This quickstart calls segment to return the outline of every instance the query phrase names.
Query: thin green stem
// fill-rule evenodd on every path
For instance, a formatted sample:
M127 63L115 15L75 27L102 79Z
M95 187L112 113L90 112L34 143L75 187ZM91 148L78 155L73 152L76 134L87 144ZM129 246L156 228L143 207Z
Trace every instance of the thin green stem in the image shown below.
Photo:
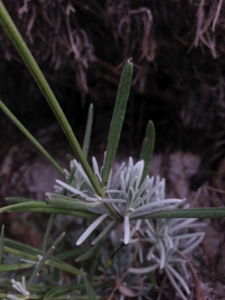
M69 142L72 148L86 173L96 192L99 196L103 196L103 191L93 173L85 157L75 136L61 108L50 87L37 64L30 51L24 42L20 34L4 6L1 0L0 2L0 23L9 38L30 72L50 106L57 119Z
M50 248L48 250L43 256L39 262L35 267L29 279L27 286L27 290L29 290L29 288L34 279L41 270L46 262L49 258L52 253L61 241L65 235L65 232L63 232L54 242Z
M0 208L0 213L3 212L29 212L42 213L57 214L72 215L76 217L79 217L87 219L95 219L98 215L98 214L91 212L87 210L76 210L78 209L73 210L55 206L46 205L46 203L39 201L30 201L22 203L18 203Z
M0 108L24 134L36 147L49 161L60 173L61 175L65 177L66 175L62 168L59 165L52 157L42 146L32 135L12 113L4 104L0 99Z
M90 139L92 130L93 116L93 104L90 104L88 114L87 123L86 127L84 140L82 148L85 158L86 157L87 159L89 147L90 143Z
M51 214L49 219L48 222L48 223L45 234L42 247L42 250L43 256L46 251L47 245L49 241L49 238L51 230L52 229L55 217L55 214Z
M1 230L0 245L0 263L2 263L3 254L4 250L3 252L4 246L4 226L3 224Z
M201 208L196 208L178 209L174 209L156 212L151 214L147 214L139 215L136 217L131 218L133 219L147 219L168 218L217 218L225 217L225 207L203 207Z

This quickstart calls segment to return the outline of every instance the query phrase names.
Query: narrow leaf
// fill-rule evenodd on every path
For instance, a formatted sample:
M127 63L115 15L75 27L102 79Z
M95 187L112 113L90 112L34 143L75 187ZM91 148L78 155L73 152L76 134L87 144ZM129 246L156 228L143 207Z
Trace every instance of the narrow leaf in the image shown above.
M6 201L19 202L19 203L32 201L36 201L37 200L27 198L19 197L6 197L5 199Z
M93 202L87 203L78 199L76 199L64 196L58 194L50 193L46 193L45 195L47 196L46 200L46 204L49 205L66 208L69 209L82 209L93 208L97 206L101 205L101 202Z
M0 264L2 261L3 256L4 242L4 226L3 224L1 230L0 245Z
M130 273L137 274L144 274L149 273L153 271L157 268L158 268L158 264L154 264L148 267L138 268L130 268L129 271Z
M126 107L129 96L132 79L133 65L130 58L126 63L123 69L118 89L115 106L110 126L110 129L107 146L105 162L103 172L103 184L106 185L108 180L113 163L116 153L120 137L122 127L126 110Z
M98 271L97 272L99 265L99 261L102 255L103 241L102 239L100 243L98 243L97 248L95 252L95 259L92 261L91 266L88 273L89 277L89 280L92 286L94 277L96 275Z
M33 267L33 264L27 263L19 263L17 264L0 264L0 272L7 272L20 270L28 268Z
M86 290L90 300L96 300L96 296L95 295L94 290L93 290L91 285L85 275L84 277L83 275L83 279L85 284Z
M147 219L168 218L216 218L225 217L225 207L218 207L214 208L210 207L205 207L203 208L194 208L186 209L166 210L150 214L148 214L140 216L132 217L132 219Z
M49 300L56 299L57 296L61 295L65 297L65 295L68 295L67 298L69 299L69 294L67 293L74 291L75 287L75 285L73 284L71 285L61 286L57 286L48 291L43 298L43 300ZM60 298L63 299L63 298L64 297Z
M77 275L84 275L85 273L74 267L69 264L68 264L61 260L57 257L54 257L50 256L49 251L46 254L42 259L40 263L39 261L38 263L38 255L41 255L41 250L37 250L38 252L37 254L33 255L29 254L25 252L26 248L27 245L24 245L24 249L21 249L21 251L7 247L4 247L4 252L10 254L17 256L24 260L29 265L28 267L36 265L37 267L42 262L42 266L45 265L51 266L63 271L69 272L69 273ZM56 246L56 244L54 245L54 243L50 249L50 251L53 251ZM0 266L0 271L1 269L2 263ZM17 266L22 264L16 264Z
M176 281L174 277L170 271L169 268L166 267L165 270L166 273L172 285L173 285L175 289L178 293L180 297L184 300L188 299L187 298L182 291Z
M103 237L104 239L104 235L105 237L114 225L115 224L115 220L111 222L110 222L98 236L93 240L91 244L94 245L98 243Z
M142 216L140 215L147 214L150 209L150 213L152 209L153 212L159 210L163 210L162 204L163 205L167 206L182 202L182 200L178 199L164 199L164 200L152 202L149 203L138 207L134 209L134 215L137 215L135 214ZM164 209L165 211L165 206Z
M64 252L61 253L56 256L58 258L61 260L64 260L78 255L82 253L88 249L85 247L78 248L76 247L75 249Z
M71 171L68 178L67 178L66 182L69 186L74 178L74 176L76 169L75 165L71 170ZM67 191L64 187L61 193L64 197L65 195L66 197Z
M46 158L59 172L64 178L66 175L62 168L59 165L53 158L43 147L34 137L22 124L11 112L3 103L0 99L0 108L23 133L33 144Z
M104 214L102 215L93 222L84 232L77 241L76 244L77 245L79 245L83 243L83 242L93 231L108 215L109 214Z
M72 195L78 195L84 198L86 198L86 194L75 188L66 183L64 183L64 182L57 179L56 178L56 183L58 184L65 189L71 192L72 193L74 194Z
M21 257L19 258L24 259L24 261L34 264L38 261L37 255L39 255L41 254L40 250L39 253L35 254L26 253L26 245L24 244L22 244L22 248L20 249L21 250L12 248L5 246L4 248L4 252L16 256Z
M94 245L96 246L89 247L91 248L89 249L83 253L83 254L78 257L77 257L75 261L78 262L85 260L91 257L94 253L94 252L98 245Z
M140 155L140 159L144 160L144 169L141 182L143 182L143 181L148 174L153 153L154 146L155 140L155 132L154 125L152 121L149 121L146 129L145 136L142 146L141 152Z
M55 249L64 237L65 233L62 233L55 241L52 245L44 255L40 261L35 267L29 279L29 281L27 285L27 290L29 290L29 286L30 286L34 279L41 270L43 267L46 261L50 256Z
M93 104L90 104L88 114L86 129L85 134L84 140L82 148L83 152L85 157L87 158L90 142L91 133L92 131L93 115Z
M78 217L86 218L90 219L97 218L95 217L99 215L89 211L74 210L53 206L47 205L46 203L38 201L28 201L30 202L19 203L0 208L0 213L3 212L28 212L43 213L47 213L51 214L51 213L55 214L72 215Z
M39 254L41 254L41 251L36 248L30 246L23 243L21 243L17 241L6 238L4 238L5 249L6 247L13 248L17 250L21 251L28 254L34 255L35 257Z
M69 264L64 262L65 261L59 262L57 262L53 260L47 260L46 265L51 266L60 270L76 275L84 275L85 273Z
M46 250L48 242L49 242L49 238L52 227L54 222L55 216L54 214L51 214L50 218L49 218L47 227L45 232L42 248L42 253L44 254Z
M128 244L128 243L130 239L130 227L129 218L130 217L126 216L124 218L124 244Z

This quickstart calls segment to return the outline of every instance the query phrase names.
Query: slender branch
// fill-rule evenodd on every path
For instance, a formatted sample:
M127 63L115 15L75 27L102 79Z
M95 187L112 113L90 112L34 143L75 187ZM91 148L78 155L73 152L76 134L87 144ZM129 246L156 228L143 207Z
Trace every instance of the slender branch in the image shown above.
M186 261L187 265L188 265L193 277L194 281L195 281L196 295L196 299L201 300L205 300L204 294L202 288L201 289L201 284L199 279L197 275L193 266L185 255L178 250L176 250L177 254Z
M3 4L0 0L0 23L9 38L30 72L50 106L57 119L69 142L72 148L86 173L96 192L99 196L103 196L104 193L93 173L85 157L68 121L52 91L30 51L23 40L20 34L8 13Z
M31 134L22 124L11 112L4 104L0 99L0 108L24 134L36 147L49 161L59 172L64 178L66 175L62 168L59 165L52 157L42 146Z

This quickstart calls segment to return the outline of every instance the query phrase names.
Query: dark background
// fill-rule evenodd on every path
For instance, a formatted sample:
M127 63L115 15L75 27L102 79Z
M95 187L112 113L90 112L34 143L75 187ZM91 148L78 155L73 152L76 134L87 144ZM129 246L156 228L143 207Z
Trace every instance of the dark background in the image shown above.
M150 118L154 122L156 129L156 138L155 153L171 153L176 150L188 151L201 156L201 165L193 185L195 189L206 181L210 182L223 161L224 155L224 118L225 114L224 87L224 71L225 67L224 52L224 23L225 7L214 1L201 2L171 1L103 1L42 1L3 1L47 79L81 143L85 127L85 120L89 104L94 103L95 116L90 155L101 155L106 146L107 136L122 67L129 57L133 57L134 71L132 88L120 144L119 151L127 156L132 155L138 157L147 122ZM65 139L55 120L54 116L20 58L1 29L0 34L0 73L1 99L33 134L38 138L40 133L49 139L45 144L51 148L52 143L58 148L63 148L66 143ZM22 136L1 111L1 137L2 141L1 162L13 143L21 143Z

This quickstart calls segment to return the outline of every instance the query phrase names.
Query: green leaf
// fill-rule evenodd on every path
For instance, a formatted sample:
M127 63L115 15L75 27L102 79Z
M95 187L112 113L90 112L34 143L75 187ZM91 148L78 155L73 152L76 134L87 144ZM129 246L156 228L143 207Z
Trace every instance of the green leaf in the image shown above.
M88 273L89 274L89 278L91 285L93 282L94 277L97 272L99 266L99 262L102 254L102 251L101 251L103 247L103 240L101 240L101 241L98 245L97 249L96 249L94 258L95 258L92 262L91 266Z
M70 185L74 177L75 171L76 171L76 167L74 166L70 172L69 176L66 181L67 184ZM61 194L61 195L66 196L67 192L68 191L64 188L63 187Z
M99 196L103 196L104 193L93 173L86 159L76 138L70 125L57 100L44 76L36 62L30 51L24 42L20 34L15 25L4 6L1 0L0 2L0 23L4 30L7 35L13 44L15 48L36 82L38 86L48 103L56 117L70 144L77 157L86 173L96 192Z
M4 244L4 226L3 224L1 230L0 245L0 264L2 261L3 254Z
M141 152L140 155L140 159L144 160L144 169L141 182L143 182L143 181L148 174L152 157L153 153L154 146L155 140L155 132L154 125L152 121L149 121L146 129L145 136L142 146Z
M130 219L146 219L167 218L216 218L225 217L225 207L214 207L216 208L209 207L206 207L202 208L195 208L183 209L167 210L154 213L140 216L132 218Z
M83 152L85 157L87 158L90 142L91 133L92 131L93 115L93 104L90 104L88 114L88 116L86 128L84 140L82 148Z
M27 285L27 290L29 290L29 287L34 279L41 270L46 262L47 260L58 245L64 237L65 233L62 233L54 242L50 248L48 250L43 256L39 262L35 267L29 279L29 281Z
M53 158L43 147L33 136L11 112L3 103L0 99L0 107L2 110L12 121L23 133L33 144L46 158L59 172L64 178L66 175L62 168L59 165Z
M91 244L94 245L96 244L105 237L112 228L114 226L115 222L115 220L113 221L111 221L101 232L92 242Z
M90 300L96 300L96 296L95 295L94 290L93 290L91 285L85 275L84 277L83 275L83 279L85 284L86 290Z
M37 255L42 253L38 251L38 252L39 253L35 254L26 253L26 246L27 245L23 244L24 247L21 248L21 250L16 249L5 246L4 248L4 252L10 254L15 255L13 256L17 256L28 261L29 261L29 263L33 262L34 265L38 260Z
M17 264L0 264L0 272L7 272L20 270L28 268L33 267L33 264L27 263L19 263Z
M108 140L106 152L106 156L104 165L102 182L106 186L109 176L110 172L112 168L113 163L116 153L120 137L122 127L126 110L126 107L129 96L132 79L133 65L130 58L126 63L123 69L118 89L115 106L110 126L110 130Z
M57 262L53 260L48 260L46 264L53 267L69 273L76 275L84 275L85 273L74 267L69 264L65 263L64 261L60 262Z
M47 292L43 298L43 300L51 300L56 299L57 296L63 295L67 295L68 300L69 298L68 293L74 291L76 287L75 287L74 283L73 285L63 286L58 286L53 288L49 291Z
M97 218L95 217L99 215L92 212L86 211L76 210L66 209L64 208L47 205L46 203L38 201L28 201L30 202L19 203L0 208L0 213L3 212L30 212L56 214L72 215L78 217L90 219Z
M54 251L54 247L56 247L58 241L56 240L54 244L52 245L48 251L43 257L41 261L42 262L41 267L45 265L51 266L64 271L77 275L84 275L85 273L74 267L69 264L68 264L61 260L57 257L54 257L50 256L52 251ZM20 243L22 246L21 250L17 250L12 248L6 247L4 247L4 252L7 253L17 256L28 261L32 261L33 263L28 263L29 265L34 267L34 264L39 261L38 260L38 256L36 255L41 255L41 250L39 250L33 249L37 251L34 255L27 253L26 252L28 246L24 244L24 245ZM1 263L0 265L0 270L1 268ZM23 246L25 247L23 249L22 245ZM39 262L38 266L41 263ZM22 264L18 264L16 265L20 265Z
M42 249L42 253L44 254L46 250L47 246L49 242L49 238L51 230L52 229L55 217L55 214L51 214L50 219L49 217L47 228L46 228L43 242Z
M100 202L85 202L81 200L68 197L57 194L51 193L46 193L45 195L47 196L46 201L47 204L49 205L66 208L67 209L82 209L93 208L103 204Z
M75 166L71 169L68 179L67 178L66 182L69 186L72 182L74 178L74 175L76 171L76 166ZM67 190L65 189L63 189L62 194L64 196L66 196Z
M27 198L19 197L6 197L5 199L6 201L19 202L19 203L22 202L36 201L37 200Z
M78 247L80 248L76 248L72 250L61 253L56 256L58 258L61 260L64 260L78 255L85 252L88 249L85 247Z
M85 260L89 258L93 255L95 250L98 246L99 245L95 245L95 246L90 247L90 249L86 250L88 251L83 252L83 254L78 257L77 257L75 261L78 262Z
M20 251L25 252L28 254L34 255L35 257L39 254L41 254L41 250L38 249L25 244L17 241L6 238L4 238L5 247L4 250L6 247L13 248Z

